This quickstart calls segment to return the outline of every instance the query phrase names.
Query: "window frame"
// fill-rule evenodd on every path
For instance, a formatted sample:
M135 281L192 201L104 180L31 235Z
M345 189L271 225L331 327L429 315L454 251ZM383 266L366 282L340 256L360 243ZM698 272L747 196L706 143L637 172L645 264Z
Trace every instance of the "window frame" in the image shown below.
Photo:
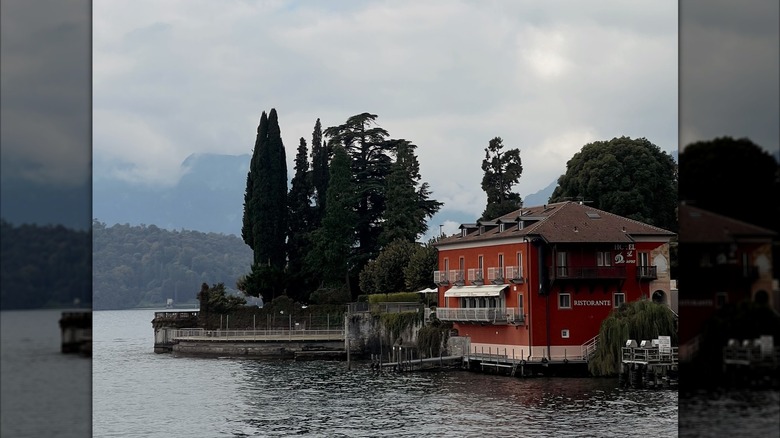
M559 292L558 297L558 309L572 309L571 293L565 292ZM565 298L567 302L568 302L566 306L563 305L564 298Z

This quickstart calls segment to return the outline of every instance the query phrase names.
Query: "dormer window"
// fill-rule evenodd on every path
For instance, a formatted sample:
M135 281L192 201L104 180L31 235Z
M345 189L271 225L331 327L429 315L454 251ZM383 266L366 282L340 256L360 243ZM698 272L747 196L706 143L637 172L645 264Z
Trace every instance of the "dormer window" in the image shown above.
M524 220L520 220L518 223L518 230L520 230L524 229L524 222L525 222Z
M461 237L466 237L467 235L467 230L466 228L462 228L461 231Z
M504 232L505 228L505 224L503 222L499 224L499 232Z

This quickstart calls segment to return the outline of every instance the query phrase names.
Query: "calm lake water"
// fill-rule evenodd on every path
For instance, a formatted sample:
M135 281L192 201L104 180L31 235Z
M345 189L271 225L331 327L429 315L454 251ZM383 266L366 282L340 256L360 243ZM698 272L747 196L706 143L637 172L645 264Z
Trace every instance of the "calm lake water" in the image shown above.
M0 437L54 437L79 438L91 436L91 360L77 355L65 355L60 352L61 344L59 321L63 310L36 310L32 311L0 311L0 412Z
M677 436L677 393L672 391L620 391L615 379L520 379L457 371L375 375L365 363L348 372L343 362L303 362L224 359L180 358L153 353L152 310L94 312L93 377L93 434L100 437L239 436L551 436Z

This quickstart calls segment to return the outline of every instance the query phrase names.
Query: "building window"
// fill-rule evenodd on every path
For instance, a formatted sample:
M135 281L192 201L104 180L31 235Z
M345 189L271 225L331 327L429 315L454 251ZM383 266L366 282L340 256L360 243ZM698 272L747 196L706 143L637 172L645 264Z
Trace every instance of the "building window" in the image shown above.
M502 254L498 254L498 266L499 268L503 268L504 264L504 255Z
M557 275L560 277L564 277L568 276L568 256L567 252L562 251L557 253Z
M459 269L460 271L464 271L465 261L464 257L460 257L459 260Z
M478 257L478 267L480 274L483 272L483 256L481 255L479 256Z
M728 300L728 294L725 292L718 292L716 295L716 307L720 308L727 304Z
M571 297L570 293L560 293L559 296L559 308L562 309L570 309L571 307Z
M625 304L625 293L622 293L618 292L613 294L613 307L615 308L619 308L624 302Z
M522 254L521 252L517 252L517 256L516 260L517 264L517 277L522 278L523 274Z
M522 311L524 307L524 299L523 294L518 294L518 306L519 312L522 316L523 312Z
M564 329L562 330L561 331L561 337L564 338L569 338L569 331L568 329Z
M596 256L597 266L611 266L612 262L611 256L611 252L607 251L597 251Z
M449 262L448 258L444 258L444 271L447 272L449 271Z

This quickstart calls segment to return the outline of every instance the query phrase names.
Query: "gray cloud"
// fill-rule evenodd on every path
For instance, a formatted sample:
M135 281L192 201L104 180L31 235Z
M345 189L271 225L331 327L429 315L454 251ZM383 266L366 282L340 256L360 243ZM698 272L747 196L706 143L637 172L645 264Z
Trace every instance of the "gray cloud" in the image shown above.
M90 160L90 69L89 24L84 18L88 16L89 2L49 2L32 5L28 2L11 0L2 4L2 103L2 174L4 180L21 180L39 184L75 186L89 182ZM45 15L40 12L41 6L49 9Z
M394 136L417 143L423 178L431 183L434 198L446 202L446 208L477 217L484 207L480 163L489 139L500 135L509 147L520 147L526 170L516 190L525 195L543 188L565 171L565 162L587 142L623 135L648 138L667 151L677 149L677 7L675 2L645 2L640 5L611 1L549 5L541 2L369 2L343 3L235 2L95 2L94 6L94 144L95 178L119 178L151 184L172 184L178 178L180 162L192 152L250 153L261 111L277 108L290 163L299 137L310 138L315 119L321 118L324 127L343 123L349 116L366 111L380 115L378 122Z

